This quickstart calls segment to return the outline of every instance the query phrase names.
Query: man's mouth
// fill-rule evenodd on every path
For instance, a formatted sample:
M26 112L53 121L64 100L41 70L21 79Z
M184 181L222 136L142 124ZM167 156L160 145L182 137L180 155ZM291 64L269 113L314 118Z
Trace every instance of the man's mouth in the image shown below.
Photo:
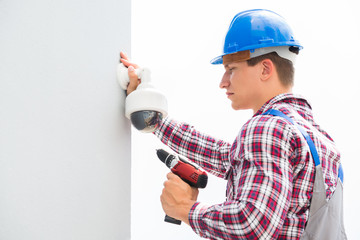
M228 98L234 94L230 92L226 92L226 94Z

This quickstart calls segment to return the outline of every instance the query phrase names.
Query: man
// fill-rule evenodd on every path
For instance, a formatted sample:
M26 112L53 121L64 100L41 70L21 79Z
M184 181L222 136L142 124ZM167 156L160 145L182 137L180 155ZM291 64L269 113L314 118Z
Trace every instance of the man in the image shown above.
M311 108L307 100L292 93L295 59L302 47L294 37L292 31L283 18L273 12L266 10L249 10L237 14L231 23L225 39L223 54L212 60L212 64L224 64L225 72L219 86L225 90L234 110L253 109L254 116L242 127L234 143L230 144L199 132L190 125L166 118L154 133L161 141L178 153L187 157L211 173L228 181L225 201L221 204L209 205L197 202L198 190L190 187L177 176L169 172L161 197L161 203L166 214L189 224L198 235L212 239L295 239L317 237L324 239L335 236L337 240L346 238L342 223L342 216L336 216L330 224L327 215L321 214L320 218L314 213L330 202L342 210L342 203L332 196L342 196L342 184L339 178L341 171L340 154L330 136L314 122ZM121 54L121 60L129 70L130 83L127 90L129 95L136 88L139 82L134 70L138 66L128 60L127 55ZM319 204L317 193L318 186L324 186L324 203ZM315 227L317 222L326 224ZM324 229L332 224L337 227Z

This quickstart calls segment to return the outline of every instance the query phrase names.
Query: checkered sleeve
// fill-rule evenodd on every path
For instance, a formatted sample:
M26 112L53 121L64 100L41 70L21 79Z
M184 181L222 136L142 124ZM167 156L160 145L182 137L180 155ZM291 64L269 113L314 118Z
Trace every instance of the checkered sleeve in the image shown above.
M228 182L227 193L227 200L223 203L209 206L198 202L194 204L189 214L189 220L191 228L199 235L211 239L220 239L224 240L237 239L276 239L281 231L289 208L292 190L292 172L290 164L289 157L292 153L291 140L291 132L288 124L277 118L266 116L255 117L246 124L237 138L237 147L231 154L232 161L229 173L227 173Z
M231 146L229 143L214 138L198 131L188 124L184 123L180 123L170 118L166 118L154 133L162 142L181 155L186 157L214 175L223 178L229 165L229 154Z

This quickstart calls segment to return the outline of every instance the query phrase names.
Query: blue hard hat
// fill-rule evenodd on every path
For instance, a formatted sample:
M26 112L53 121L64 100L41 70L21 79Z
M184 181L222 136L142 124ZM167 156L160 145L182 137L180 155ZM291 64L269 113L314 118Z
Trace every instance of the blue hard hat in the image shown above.
M238 13L233 19L227 32L224 43L223 54L211 60L212 64L223 64L222 56L242 51L249 50L253 53L255 49L262 48L284 46L294 47L300 49L304 47L296 40L290 27L286 22L285 19L276 13L268 10L260 9L256 9L252 10L249 10Z

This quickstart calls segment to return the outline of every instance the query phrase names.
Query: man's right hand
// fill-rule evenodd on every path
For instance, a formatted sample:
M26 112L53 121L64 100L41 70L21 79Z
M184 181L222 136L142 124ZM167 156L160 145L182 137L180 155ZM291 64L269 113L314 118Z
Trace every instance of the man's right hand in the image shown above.
M120 52L120 60L128 69L129 81L130 79L127 89L127 95L128 95L136 89L141 82L141 81L134 70L140 67L136 64L131 62L126 53L122 52Z

